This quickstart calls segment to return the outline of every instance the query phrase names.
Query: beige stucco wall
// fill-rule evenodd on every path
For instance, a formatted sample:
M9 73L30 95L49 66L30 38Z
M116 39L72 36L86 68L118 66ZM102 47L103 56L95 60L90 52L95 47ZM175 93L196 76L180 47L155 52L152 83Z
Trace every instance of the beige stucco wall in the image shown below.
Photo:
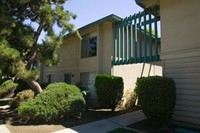
M137 80L137 78L142 77L152 76L159 75L157 76L162 76L162 62L160 61L161 62L144 63L140 63L128 65L123 65L113 66L112 71L112 73L113 75L122 77L124 82L124 91L128 90L129 89L133 89L135 88L135 84Z
M60 49L59 50L60 63L59 61L58 65L49 67L44 67L43 82L48 82L48 75L51 74L52 76L52 82L59 82L64 81L64 74L69 74L73 75L71 78L72 83L76 84L79 80L80 77L79 72L79 48L80 40L72 36L65 38L63 45L62 44Z
M112 24L111 22L107 22L103 24L102 29L102 40L101 55L102 55L101 58L101 67L102 67L100 72L104 74L111 74L111 58L113 51L113 35Z

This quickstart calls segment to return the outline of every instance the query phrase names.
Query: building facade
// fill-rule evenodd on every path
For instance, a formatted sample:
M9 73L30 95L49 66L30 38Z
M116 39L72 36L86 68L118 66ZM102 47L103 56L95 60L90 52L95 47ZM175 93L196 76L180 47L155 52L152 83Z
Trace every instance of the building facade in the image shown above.
M95 86L94 88L95 78L97 74L105 74L119 76L123 77L124 83L124 90L133 89L136 81L138 77L145 76L162 75L162 65L161 61L144 63L139 61L137 64L113 65L114 58L122 58L114 56L115 42L116 41L115 34L116 30L114 26L117 23L123 20L119 17L113 14L108 16L87 25L79 29L80 35L82 36L82 40L70 35L66 36L63 44L59 50L60 61L58 65L50 67L45 67L41 70L42 74L41 80L46 83L55 82L64 82L72 84L77 84L85 88L89 91L91 95L91 99L96 99Z

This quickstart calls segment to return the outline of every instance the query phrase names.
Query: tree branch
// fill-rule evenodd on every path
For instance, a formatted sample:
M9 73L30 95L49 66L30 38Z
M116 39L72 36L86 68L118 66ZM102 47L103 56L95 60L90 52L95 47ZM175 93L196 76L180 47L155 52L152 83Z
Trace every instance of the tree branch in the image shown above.
M43 20L39 26L36 33L35 34L35 40L33 44L33 47L31 51L30 57L27 63L26 67L28 70L32 70L35 58L36 58L37 50L36 48L37 42L42 31L45 25L45 21Z

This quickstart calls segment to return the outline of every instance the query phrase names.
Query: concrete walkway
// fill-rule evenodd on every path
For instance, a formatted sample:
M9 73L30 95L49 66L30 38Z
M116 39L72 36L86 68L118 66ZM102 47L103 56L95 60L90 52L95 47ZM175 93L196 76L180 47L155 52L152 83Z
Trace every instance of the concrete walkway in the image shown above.
M145 117L141 110L137 111L132 112L117 116L110 118L97 121L81 125L70 128L68 128L58 131L52 133L107 133L107 132L120 127L125 127L131 124L135 123L144 119L145 119Z
M4 124L3 124L1 120L0 121L0 133L11 133Z

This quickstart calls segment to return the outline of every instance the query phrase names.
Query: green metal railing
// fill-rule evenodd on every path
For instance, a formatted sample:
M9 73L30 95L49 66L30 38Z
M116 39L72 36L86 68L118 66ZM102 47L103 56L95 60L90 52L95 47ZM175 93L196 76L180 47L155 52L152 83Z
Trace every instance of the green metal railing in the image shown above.
M129 64L145 62L159 61L160 59L159 53L160 43L160 39L158 33L158 27L160 19L159 15L158 17L159 11L159 7L155 6L157 7L146 9L142 12L127 17L121 21L117 22L113 25L114 31L114 46L113 61L113 65Z

